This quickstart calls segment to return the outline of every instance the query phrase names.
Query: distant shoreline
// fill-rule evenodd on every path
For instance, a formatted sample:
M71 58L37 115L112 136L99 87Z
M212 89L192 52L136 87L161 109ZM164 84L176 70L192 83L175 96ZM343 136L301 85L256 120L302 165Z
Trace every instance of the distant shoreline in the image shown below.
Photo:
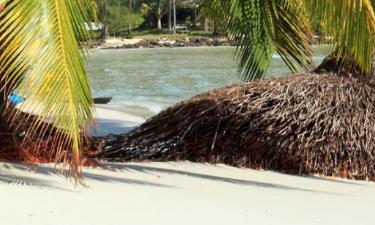
M96 50L100 51L100 50L104 51L111 50L124 50L128 51L145 50L159 50L178 49L217 49L221 49L232 48L236 46L193 46L175 47L144 47L140 46L142 47L132 48L103 48L99 47L95 48L89 48L89 50Z
M140 49L145 48L149 49L160 48L169 48L204 47L235 47L236 45L227 38L223 37L216 37L216 38L201 36L203 37L196 37L174 38L166 38L162 37L149 38L136 38L130 39L115 37L109 37L105 39L97 40L92 40L87 42L83 44L86 48L91 49ZM315 36L311 44L314 45L323 45L328 43L324 42L322 38L318 36Z
M101 49L125 49L154 48L170 48L193 47L225 47L234 46L234 44L229 42L227 38L207 38L207 37L175 39L160 38L152 39L131 39L117 38L111 37L104 40L87 43L86 44L88 48Z

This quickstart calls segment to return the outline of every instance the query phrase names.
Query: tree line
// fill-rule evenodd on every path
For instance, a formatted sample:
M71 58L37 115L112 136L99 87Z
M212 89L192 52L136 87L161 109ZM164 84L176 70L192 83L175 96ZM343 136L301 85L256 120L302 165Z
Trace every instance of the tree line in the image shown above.
M113 36L120 35L131 35L132 31L137 28L154 29L158 31L167 30L175 35L178 24L182 24L195 29L201 29L207 32L212 28L211 30L217 33L220 29L220 23L221 19L214 13L207 12L201 9L204 0L99 0L97 4L99 20L104 25L104 29L106 33Z

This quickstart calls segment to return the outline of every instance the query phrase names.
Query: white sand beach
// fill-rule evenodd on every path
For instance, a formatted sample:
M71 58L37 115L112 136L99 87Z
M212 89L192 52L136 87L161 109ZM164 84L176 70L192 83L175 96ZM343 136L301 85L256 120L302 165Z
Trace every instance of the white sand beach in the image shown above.
M90 131L91 135L96 136L102 136L110 133L117 134L125 133L129 131L129 130L145 121L145 119L140 116L131 114L129 113L121 112L97 106L95 111L96 117L96 129Z
M40 165L0 164L0 216L2 225L70 225L74 224L91 225L145 224L149 225L202 224L229 225L227 224L302 225L314 224L341 225L351 224L371 225L375 224L375 215L372 210L375 199L375 184L371 183L329 179L316 177L304 177L285 175L277 173L234 168L222 165L209 165L186 162L171 163L127 163L121 164L103 163L102 168L85 169L85 178L88 188L76 187L53 169L52 165Z
M333 224L348 225L356 224L365 225L375 225L375 215L372 210L375 199L375 183L328 178L292 176L269 171L259 171L229 167L224 165L212 165L187 162L178 162L160 163L149 163L104 163L98 168L84 168L85 181L88 187L76 186L55 169L53 165L33 165L0 163L0 217L1 225L117 225L121 224L142 225L210 224L221 225L233 224L238 225L285 225ZM98 133L121 132L143 121L143 118L103 108L97 108Z

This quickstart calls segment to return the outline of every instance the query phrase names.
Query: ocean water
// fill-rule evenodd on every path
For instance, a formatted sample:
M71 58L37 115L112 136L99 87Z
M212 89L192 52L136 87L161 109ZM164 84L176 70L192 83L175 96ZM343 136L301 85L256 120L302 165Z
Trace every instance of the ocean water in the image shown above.
M93 93L95 97L113 97L112 102L104 107L148 117L173 104L209 90L240 82L237 71L237 65L233 57L233 49L221 47L217 48L208 47L206 48L175 48L141 49L90 50L88 58L87 69ZM267 77L281 76L290 72L279 56L275 54L270 68L267 73ZM318 49L317 53L314 58L317 64L324 58L324 54Z

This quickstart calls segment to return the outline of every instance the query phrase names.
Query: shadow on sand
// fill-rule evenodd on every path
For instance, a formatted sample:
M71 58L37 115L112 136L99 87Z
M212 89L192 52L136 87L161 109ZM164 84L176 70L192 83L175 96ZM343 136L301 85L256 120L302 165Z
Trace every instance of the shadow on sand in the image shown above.
M267 182L253 181L255 180L239 179L186 171L171 169L161 168L155 165L151 166L128 164L108 163L102 163L100 167L102 169L119 173L134 173L134 171L147 174L170 174L174 175L187 176L198 179L203 179L208 181L221 182L229 184L251 186L261 188L275 189L287 191L299 191L317 194L340 195L346 195L338 193L295 187L292 185L284 185ZM43 188L49 188L67 191L73 191L74 183L72 181L72 190L62 188L52 181L45 179L29 176L12 175L11 170L14 169L22 171L36 171L33 173L45 175L67 177L63 175L68 171L55 168L42 166L21 164L4 164L5 170L0 171L0 185L33 186ZM89 170L85 170L84 175L85 179L103 182L117 182L129 185L138 185L168 188L175 188L177 187L157 183L143 180L138 180L94 173ZM362 185L348 181L333 180L317 177L299 177L301 178L318 180L324 182L333 182L345 185Z
M288 191L298 191L314 193L318 194L341 195L346 195L338 193L322 191L310 189L301 188L290 186L277 184L273 183L263 182L225 177L192 172L171 169L167 169L154 166L148 166L128 164L108 163L103 163L101 166L102 168L124 172L130 172L134 171L142 173L147 173L151 174L156 173L173 174L192 177L194 178L226 183L240 185L250 186L264 188L276 189ZM328 182L337 182L343 184L352 184L356 185L355 183L340 181L331 180L323 178L305 177L301 177L299 178L313 179L317 179Z
M75 185L74 181L67 177L68 170L63 170L55 168L39 166L35 165L17 164L5 164L4 168L8 169L9 171L4 170L0 171L0 185L13 185L22 187L23 186L32 186L40 188L45 188L56 189L66 191L73 191ZM171 188L172 186L141 180L132 179L100 174L89 172L86 169L84 172L84 179L97 181L104 182L116 182L123 183L129 185L138 185ZM67 182L71 182L72 190L67 189L59 187L57 183L49 180L37 177L36 175L34 178L32 173L30 176L24 176L12 174L11 170L15 169L21 171L50 176L58 176L62 178L66 178Z

